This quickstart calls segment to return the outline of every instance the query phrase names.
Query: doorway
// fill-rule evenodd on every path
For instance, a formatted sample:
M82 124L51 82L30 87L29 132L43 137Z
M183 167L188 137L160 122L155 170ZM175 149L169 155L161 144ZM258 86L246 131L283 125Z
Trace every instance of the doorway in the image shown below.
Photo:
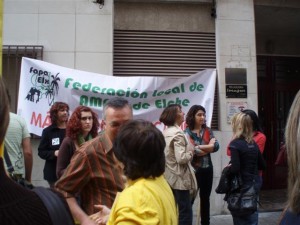
M267 138L264 154L264 157L267 163L267 168L263 175L263 185L262 189L283 189L287 187L287 166L275 166L274 164L282 142L284 142L284 131L287 118L291 105L296 94L300 88L300 57L285 57L263 56L257 56L258 80L258 114L265 134Z

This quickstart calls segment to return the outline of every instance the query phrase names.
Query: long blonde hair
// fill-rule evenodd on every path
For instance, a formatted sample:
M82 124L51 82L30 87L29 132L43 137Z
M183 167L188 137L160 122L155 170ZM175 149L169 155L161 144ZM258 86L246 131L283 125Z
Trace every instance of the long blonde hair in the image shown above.
M248 143L252 142L253 131L252 120L250 116L242 112L238 113L236 113L233 117L231 122L233 131L233 139L240 138L244 138Z
M291 106L285 130L285 142L287 151L289 172L288 177L288 200L291 210L296 213L300 213L300 90L299 90Z

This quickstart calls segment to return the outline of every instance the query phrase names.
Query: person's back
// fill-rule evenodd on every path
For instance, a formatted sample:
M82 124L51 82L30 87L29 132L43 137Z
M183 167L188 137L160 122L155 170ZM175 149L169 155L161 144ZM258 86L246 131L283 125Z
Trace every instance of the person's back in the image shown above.
M117 224L123 221L128 221L129 217L133 221L139 221L141 225L146 221L141 218L147 219L147 224L178 224L177 210L175 204L173 195L171 190L168 184L164 178L161 176L154 178L141 178L133 181L129 181L128 186L116 199L117 203L113 206L112 210L116 214L112 213L111 217L107 224L109 225L113 224Z
M5 138L5 147L10 158L12 165L14 168L14 173L19 174L21 174L24 178L25 176L25 169L26 163L29 164L28 173L32 173L31 172L32 164L32 154L30 142L30 135L27 128L25 120L21 117L20 116L13 113L10 113L10 119L9 124ZM24 149L23 150L23 145L25 141L26 143L28 148ZM29 162L25 162L27 156L28 158L29 156ZM25 156L23 152L25 150L25 151L26 156ZM29 174L26 175L30 177Z
M258 175L258 169L265 169L265 162L261 154L257 145L253 140L253 129L251 117L243 112L239 112L234 115L231 122L233 134L233 140L230 142L229 147L231 158L231 166L229 170L231 174L240 174L242 179L242 186L236 190L232 192L228 192L225 197L228 204L228 208L232 215L234 225L247 224L258 224L258 216L256 204L257 199L256 180L255 180ZM232 201L235 195L240 195L239 199L244 200L244 194L249 194L249 202L250 198L253 203L251 210L243 208L243 204L238 206L234 206L231 204L235 201ZM250 204L246 206L250 206Z
M0 158L0 219L0 224L7 225L52 225L52 221L46 208L40 198L33 192L22 187L8 177L5 172L3 164L3 160L4 159Z
M9 104L8 97L5 86L1 78L0 79L0 146L0 224L7 225L42 225L50 225L52 224L48 213L42 202L36 194L30 191L23 188L15 182L9 178L5 170L4 165L3 155L4 151L4 140L9 122Z
M231 172L234 173L239 173L240 171L243 181L243 183L251 184L253 180L253 176L258 174L258 169L257 171L258 157L258 152L259 150L257 146L254 142L250 143L248 143L243 139L235 139L230 143L229 147L232 155L231 156L232 165ZM238 154L237 158L236 154Z
M42 187L37 187L31 190L25 188L20 185L8 177L4 169L3 158L0 157L0 224L11 225L50 225L74 225L74 221L65 199L53 190Z
M24 188L16 182L11 179L10 178L4 168L4 140L9 122L9 103L7 93L6 94L4 84L0 77L0 156L0 224L5 225L74 225L74 221L71 215L64 198L58 196L48 189L42 188L35 188L34 191L28 190Z
M281 220L280 221L279 225L296 225L300 224L300 214L293 213L290 209L287 209L284 213L284 214Z
M115 140L113 149L116 157L124 166L124 173L127 179L127 186L122 192L117 195L111 210L102 205L98 206L101 212L98 222L101 224L113 225L120 224L132 225L137 224L149 225L151 224L178 225L178 217L176 205L172 190L163 175L165 168L165 160L164 149L166 145L162 133L150 122L142 120L134 120L128 122L120 128L118 135ZM106 216L109 216L108 221Z

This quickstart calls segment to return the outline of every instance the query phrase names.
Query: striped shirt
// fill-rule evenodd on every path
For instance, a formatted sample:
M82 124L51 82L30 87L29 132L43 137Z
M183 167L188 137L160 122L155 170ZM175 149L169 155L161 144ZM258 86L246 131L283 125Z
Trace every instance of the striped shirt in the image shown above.
M25 119L13 113L10 113L10 120L5 139L5 146L7 150L10 159L13 167L14 167L14 172L18 174L22 174L24 178L25 176L25 171L24 156L22 147L23 139L28 138L30 138L30 134L29 134L25 120ZM5 165L6 167L6 162Z
M80 195L81 206L84 211L89 215L97 212L93 205L100 204L105 205L111 208L117 193L123 190L124 186L124 181L122 177L123 171L121 166L117 159L116 159L112 150L112 143L105 133L105 131L95 138L87 142L82 146L76 150L69 165L60 179L56 183L57 190L63 194L66 198L71 197L75 197L77 193Z

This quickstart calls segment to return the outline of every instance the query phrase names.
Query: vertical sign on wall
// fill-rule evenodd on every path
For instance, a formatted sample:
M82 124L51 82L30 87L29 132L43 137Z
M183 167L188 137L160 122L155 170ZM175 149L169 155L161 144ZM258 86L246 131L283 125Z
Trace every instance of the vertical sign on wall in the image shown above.
M234 114L241 112L243 110L248 108L247 102L227 102L227 123L230 124L231 122L231 120Z
M247 72L245 68L225 68L225 73L226 93L226 98L247 98L247 76L246 72Z
M226 98L229 99L237 98L239 99L243 98L247 98L247 73L246 68L225 68L225 74L226 94ZM234 114L235 114L242 111L243 109L247 108L247 102L245 101L241 101L235 102L237 101L230 100L227 104L227 123L231 123L231 120Z

